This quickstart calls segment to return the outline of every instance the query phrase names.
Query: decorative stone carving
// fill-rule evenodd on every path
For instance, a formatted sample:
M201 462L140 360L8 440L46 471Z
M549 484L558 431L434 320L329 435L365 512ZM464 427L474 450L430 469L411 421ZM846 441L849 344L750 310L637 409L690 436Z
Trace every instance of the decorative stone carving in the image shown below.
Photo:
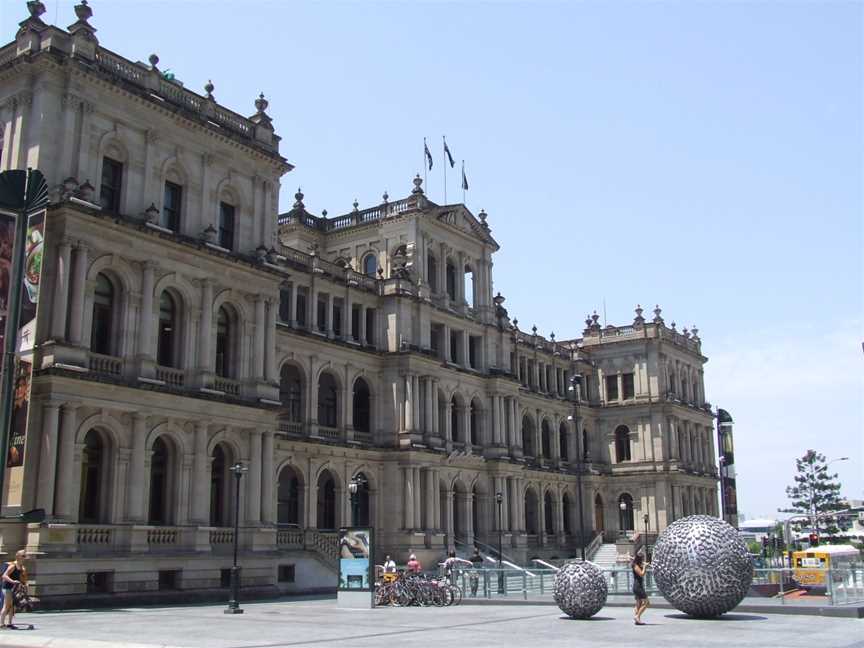
M747 593L752 582L753 570L747 547L734 528L721 519L705 515L694 515L677 520L661 534L654 548L652 566L655 581L664 597L680 611L698 618L710 618L718 616L736 607Z
M576 619L587 619L594 615L605 605L608 594L608 587L602 570L590 561L566 563L556 575L553 587L553 593L554 599L559 608L569 616Z

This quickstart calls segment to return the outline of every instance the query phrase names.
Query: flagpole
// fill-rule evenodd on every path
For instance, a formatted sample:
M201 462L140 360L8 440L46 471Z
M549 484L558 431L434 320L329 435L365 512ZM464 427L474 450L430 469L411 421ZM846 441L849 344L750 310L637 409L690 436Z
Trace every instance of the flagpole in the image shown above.
M467 203L466 202L466 192L464 179L465 177L464 164L464 160L462 160L462 174L463 182L462 180L463 198L463 204Z
M444 151L442 156L443 160L442 169L444 176L444 204L447 205L447 174L446 170L447 166L446 145L446 136L442 136L444 144Z

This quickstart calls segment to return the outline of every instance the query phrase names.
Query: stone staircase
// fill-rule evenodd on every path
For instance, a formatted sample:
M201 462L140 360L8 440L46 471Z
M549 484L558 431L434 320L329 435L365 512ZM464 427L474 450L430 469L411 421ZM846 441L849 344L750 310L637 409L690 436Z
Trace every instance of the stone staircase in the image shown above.
M600 545L598 549L590 560L596 564L602 569L611 569L617 565L617 559L618 555L617 548L615 543L605 543Z

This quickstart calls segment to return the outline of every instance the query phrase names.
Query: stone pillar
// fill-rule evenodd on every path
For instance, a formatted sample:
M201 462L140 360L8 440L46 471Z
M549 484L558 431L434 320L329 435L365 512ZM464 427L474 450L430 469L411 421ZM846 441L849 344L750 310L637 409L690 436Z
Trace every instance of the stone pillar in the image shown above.
M199 321L199 351L198 366L203 371L210 371L213 366L213 360L211 350L211 339L213 335L212 325L213 317L213 293L214 285L211 279L204 279L201 283L202 290L201 311L201 317ZM151 296L151 309L152 307L152 295ZM152 286L150 292L152 294Z
M445 521L446 525L445 529L451 546L455 546L454 530L454 526L453 493L452 489L448 488L445 497Z
M404 377L404 428L406 432L414 432L414 394L413 389L414 385L413 376L407 373Z
M451 336L450 327L445 323L442 328L443 329L442 338L443 336L442 351L443 356L442 359L446 364L453 361L451 345Z
M327 337L332 339L334 336L334 316L333 318L334 302L333 296L330 292L326 294L325 321L325 325Z
M462 336L462 349L463 353L462 362L462 366L466 368L470 368L470 337L467 329L461 332Z
M475 531L473 522L474 518L474 508L475 504L473 491L470 491L465 494L465 500L466 506L464 506L466 518L465 529L466 527L466 541L469 546L473 546L475 538Z
M420 467L412 467L413 499L414 499L413 506L413 529L418 530L423 529L422 513L421 484Z
M425 469L426 487L426 491L425 495L426 503L426 512L425 528L427 532L432 531L437 528L438 524L437 520L435 516L436 508L435 500L439 498L439 494L435 477L435 471L429 467Z
M265 377L266 381L273 383L278 382L278 376L276 372L276 322L278 306L278 300L270 299L267 305L267 321L265 333L265 356L264 361Z
M193 498L191 516L191 521L196 524L204 526L209 525L209 496L211 480L210 471L210 459L207 452L208 430L208 423L198 419L195 424L193 465L193 479L192 490Z
M444 424L445 430L445 440L449 442L453 442L452 418L452 414L453 404L451 399L445 405L445 420Z
M420 400L422 396L420 388L420 380L418 375L411 375L412 385L412 401L413 425L413 429L417 431L421 430L422 423L420 413Z
M300 286L297 284L293 284L292 289L291 308L292 326L299 327L298 316L297 314L299 309L298 303L301 293ZM306 310L304 326L308 327L310 320L308 310L308 301Z
M424 399L425 405L424 428L427 436L434 436L436 432L433 426L433 420L434 416L433 411L433 383L432 378L427 376L424 380Z
M438 468L431 470L433 487L432 492L433 510L434 508L432 529L438 530L442 529L441 520L441 509L440 486L440 477Z
M260 524L261 514L261 491L262 469L262 432L258 430L252 430L249 434L249 470L247 474L247 486L246 493L247 497L246 516L248 523L255 525Z
M152 262L146 261L143 265L142 291L141 306L139 317L139 339L138 343L139 355L148 359L153 359L152 337L152 333L154 293L154 286L156 265Z
M257 295L255 299L255 328L253 354L252 375L255 380L261 380L264 374L265 329L266 327L266 316L265 301L263 295Z
M142 523L146 522L145 501L146 494L145 481L145 463L147 459L145 449L147 415L136 411L133 415L132 442L132 453L130 458L129 475L129 488L127 488L127 518L133 522Z
M69 337L72 344L78 345L82 344L82 339L85 295L86 291L86 277L88 262L88 246L80 241L77 247L74 261L69 328Z
M55 275L54 294L52 308L52 318L51 335L54 340L61 340L66 338L67 307L69 292L71 245L69 239L63 239L58 246L57 270Z
M48 517L54 517L54 508L56 467L58 456L58 429L60 402L48 401L43 404L42 411L42 432L40 446L40 453L37 489L37 507L44 509Z
M274 482L276 478L274 474L274 432L269 430L264 433L263 440L262 457L261 512L261 521L267 524L273 524L275 521L274 508Z
M402 470L403 496L403 528L407 531L412 530L414 522L414 504L413 485L412 468L403 465Z
M360 309L359 326L359 341L361 345L365 345L367 342L366 319L367 319L367 307L363 304Z
M436 437L441 437L441 429L439 407L439 403L438 380L434 378L430 380L431 384L432 398L432 434Z
M58 446L57 474L55 481L55 488L57 485L55 516L70 521L76 519L78 513L74 509L78 494L68 486L72 483L75 470L75 436L77 425L77 404L67 403L62 406L62 415Z

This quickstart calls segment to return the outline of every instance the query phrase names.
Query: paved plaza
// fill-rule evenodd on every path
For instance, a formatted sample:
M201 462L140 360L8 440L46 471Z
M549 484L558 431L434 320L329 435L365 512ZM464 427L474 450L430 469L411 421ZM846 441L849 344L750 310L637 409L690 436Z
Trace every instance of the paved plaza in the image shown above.
M451 608L381 608L373 610L347 610L337 608L333 599L251 603L244 605L245 615L223 615L224 606L216 605L128 608L103 611L48 612L21 616L19 621L31 620L37 627L32 631L0 630L0 646L49 646L53 648L133 648L176 647L239 648L274 648L282 646L421 647L433 646L500 647L588 646L713 646L864 647L864 620L800 616L733 613L714 621L693 620L669 610L649 610L644 617L649 626L635 627L628 608L606 607L592 621L572 621L550 606L463 606Z

